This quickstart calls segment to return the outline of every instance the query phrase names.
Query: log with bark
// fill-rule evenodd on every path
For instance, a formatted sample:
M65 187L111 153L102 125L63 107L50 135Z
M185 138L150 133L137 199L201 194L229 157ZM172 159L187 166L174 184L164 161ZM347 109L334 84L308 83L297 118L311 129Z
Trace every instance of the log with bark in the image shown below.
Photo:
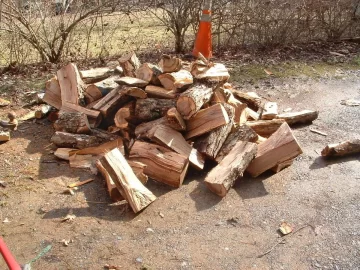
M76 64L70 63L57 71L57 76L59 83L61 91L61 96L62 104L67 103L75 104L75 105L79 104L83 104L84 93L85 89L85 85L81 78L78 70Z
M342 156L360 153L360 139L353 139L355 140L350 140L345 142L334 144L330 144L328 145L322 150L321 155L325 157L336 156Z
M176 57L172 57L168 55L163 55L162 58L159 63L159 67L161 68L164 73L170 73L180 71L182 67L182 61L181 59Z
M176 104L177 109L182 116L185 120L188 120L199 111L204 104L210 101L211 98L213 93L213 89L212 88L202 84L198 85L195 85L190 88L179 96L179 97Z
M263 107L264 101L260 98L237 90L231 89L230 89L234 96L242 102L247 104L249 108L255 111L257 111Z
M87 84L89 84L96 83L105 79L109 77L113 74L113 70L107 67L102 67L104 68L96 68L88 70L79 71L81 77L83 81Z
M74 134L62 132L54 132L56 133L52 136L51 141L53 143L58 147L63 148L75 148L82 149L99 145L99 141L98 141L97 137L88 135L80 134Z
M169 126L174 129L178 131L186 131L186 125L184 120L176 108L172 108L167 111L166 117L168 121Z
M185 70L181 70L177 72L167 73L166 73L159 75L158 78L165 89L177 92L181 91L193 84L193 77L189 71Z
M230 77L230 75L225 65L218 63L213 64L209 65L204 65L197 63L199 62L194 62L191 67L191 73L194 77L195 78L199 80L203 80L213 82L223 82L227 81Z
M57 131L70 133L81 134L90 134L91 132L89 123L87 117L84 113L78 112L66 112L60 111L58 120L54 123L54 129Z
M115 80L117 84L122 85L124 85L134 87L144 87L149 84L148 82L137 78L131 77L121 77Z
M168 125L170 126L166 117L164 117L151 121L142 123L135 128L135 135L137 139L148 139L150 140L153 134L152 132L155 130L156 126L163 125Z
M278 106L276 102L265 102L263 110L261 114L261 119L264 120L271 120L275 118L278 114Z
M177 188L181 186L186 174L188 168L189 160L182 155L174 152L163 147L153 144L137 141L136 141L132 147L130 152L129 159L140 162L148 166L143 170L146 175L155 180Z
M182 134L175 130L170 127L162 125L157 125L151 137L151 140L176 152L189 158L190 164L195 168L201 170L204 168L205 160L203 156L195 149L190 146L186 141L182 135Z
M231 106L227 104L223 104L223 105L230 120L228 124L222 126L217 128L202 136L195 141L194 146L199 152L205 155L210 159L215 160L225 141L228 136L233 128L234 122L235 109Z
M61 110L60 109L62 105L61 95L61 91L59 81L58 81L56 76L46 82L45 87L45 94L43 98L43 101L59 110Z
M286 122L281 125L281 127L264 142L259 144L258 151L256 158L252 161L247 170L253 177L257 177L264 172L284 162L295 158L302 153L302 151L288 124Z
M223 160L228 153L232 150L238 141L255 142L257 141L258 137L258 136L254 130L249 127L245 125L241 126L237 126L229 135L222 146L220 151L216 157L216 161L219 163Z
M129 204L132 209L135 213L139 212L156 200L156 196L144 186L141 182L136 176L124 157L118 149L115 149L105 155L101 160L101 162L104 167L117 187L120 193L125 199Z
M285 123L285 120L281 119L275 119L271 120L267 120L251 121L246 122L246 125L250 127L258 134L264 137L268 137L272 135L273 133L277 131L282 124Z
M187 130L185 137L187 139L202 135L224 125L228 124L230 120L228 115L225 109L221 104L217 104L206 109L201 110L194 116L186 122Z
M37 119L41 119L45 117L52 109L53 108L49 105L45 104L42 105L41 104L39 108L35 110L35 118Z
M173 92L162 87L152 85L148 85L147 87L146 85L145 91L151 99L152 98L156 98L171 99L175 99L176 97L176 93Z
M99 126L102 120L102 115L98 111L85 108L81 106L66 102L63 102L63 104L61 110L63 112L77 112L85 114L87 116L90 126L90 127L94 128Z
M87 169L91 169L96 167L95 163L99 158L100 160L101 156L89 155L79 155L75 154L70 156L69 157L69 166L72 168Z
M58 148L54 153L54 154L57 158L69 161L70 155L70 154L72 151L76 151L78 149L70 148Z
M108 94L114 89L119 86L118 85L115 81L115 80L121 78L118 76L113 76L111 77L106 79L99 82L88 85L85 89L85 100L87 104L91 104L91 103L100 99Z
M124 91L125 94L132 97L137 98L143 99L147 98L147 94L143 89L136 87L127 87L120 91Z
M257 151L257 144L249 142L238 141L231 151L227 154L223 160L207 175L205 179L205 183L210 190L219 196L224 197L232 186L239 177L242 177L244 172L250 163L256 155Z
M132 77L136 77L135 72L140 66L141 65L139 60L134 52L128 53L130 54L125 55L118 60L121 67L122 67L124 76Z
M134 120L135 116L134 117L135 111L135 102L131 102L121 107L115 115L114 120L116 126L122 129L126 129L129 128L129 122L127 121L131 121Z
M155 99L150 98L146 99L138 100L136 101L135 112L135 116L138 120L143 122L145 121L149 121L154 120L158 118L160 118L166 115L167 111L171 108L175 106L175 102L174 100L164 99Z
M115 202L122 201L124 200L123 196L121 195L114 182L110 175L103 165L101 161L102 160L97 160L95 164L97 168L103 177L104 177L109 195L111 199Z
M135 73L136 77L137 78L147 82L149 84L157 85L161 85L161 84L158 78L159 75L162 74L162 70L157 66L149 63L144 63L137 69Z
M297 112L291 112L278 115L277 115L276 119L282 119L286 121L289 125L302 124L310 123L318 118L319 113L318 111L304 110L303 111Z
M84 155L101 156L105 155L108 152L116 148L119 149L122 154L125 155L125 152L123 140L120 138L117 139L112 141L108 141L100 145L92 147L90 147L82 149L73 149L73 150L69 152L69 156L75 155Z

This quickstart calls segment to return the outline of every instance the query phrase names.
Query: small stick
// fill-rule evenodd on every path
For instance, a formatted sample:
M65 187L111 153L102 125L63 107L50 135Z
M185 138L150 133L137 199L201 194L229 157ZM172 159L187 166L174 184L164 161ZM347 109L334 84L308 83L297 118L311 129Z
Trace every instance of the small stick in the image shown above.
M314 129L310 129L311 132L324 136L327 136L328 134L318 130Z
M94 179L91 179L87 180L80 182L73 183L68 185L67 187L70 188L78 187L84 185L93 181L94 181Z

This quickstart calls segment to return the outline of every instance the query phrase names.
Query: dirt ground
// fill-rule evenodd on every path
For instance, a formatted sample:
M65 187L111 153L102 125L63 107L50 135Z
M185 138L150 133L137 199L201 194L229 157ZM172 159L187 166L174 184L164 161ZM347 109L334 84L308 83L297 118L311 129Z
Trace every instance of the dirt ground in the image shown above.
M325 269L360 269L360 155L328 161L318 156L326 144L353 138L360 138L360 107L347 107L340 104L341 100L360 97L360 70L349 72L340 77L326 77L314 79L302 76L283 79L269 78L248 86L239 86L248 91L255 91L264 97L278 102L281 111L289 107L295 111L303 109L315 109L320 111L320 116L311 127L327 133L326 137L310 132L310 126L295 127L294 133L305 152L296 159L293 166L277 174L266 173L257 179L246 177L240 179L223 200L211 193L202 182L206 173L190 171L182 187L175 190L150 180L147 187L158 196L157 200L140 214L134 215L126 204L112 204L108 197L102 178L87 171L71 169L66 162L58 161L53 155L54 148L49 141L53 133L52 125L45 120L36 122L31 121L23 122L13 136L12 140L0 146L0 180L7 183L6 188L0 187L0 233L20 263L32 261L46 246L51 245L51 250L32 264L33 269L103 269L106 264L117 266L121 269ZM74 196L62 194L67 184L88 179L96 180L80 188ZM282 239L277 230L282 220L294 224L296 232ZM72 222L60 222L69 213L77 217ZM64 239L72 240L67 247L60 241ZM5 263L0 261L0 269L6 269Z

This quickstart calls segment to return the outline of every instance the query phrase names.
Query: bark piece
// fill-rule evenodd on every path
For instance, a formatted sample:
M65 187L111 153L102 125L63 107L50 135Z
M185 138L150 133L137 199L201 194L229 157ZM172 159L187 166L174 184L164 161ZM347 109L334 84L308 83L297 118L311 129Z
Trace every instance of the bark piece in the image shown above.
M149 84L148 82L137 78L129 77L121 77L117 79L116 78L116 83L120 85L125 85L133 87L144 87Z
M190 164L195 168L201 170L204 168L205 160L203 156L195 149L188 144L182 135L182 134L171 128L167 126L160 125L155 127L155 130L152 135L151 140L163 146L167 147L176 152L189 158Z
M228 114L224 108L221 104L217 104L206 109L201 110L193 117L186 123L187 128L187 132L184 138L188 139L205 134L206 133L221 126L228 124L230 120Z
M280 126L284 123L285 123L285 120L281 119L275 119L271 120L250 121L245 124L250 127L258 134L265 137L268 137L278 130Z
M113 76L111 77L106 79L99 82L88 85L85 89L85 100L87 104L91 104L91 103L100 99L105 96L118 86L118 85L115 81L115 80L121 78L118 76Z
M135 72L140 66L141 65L139 60L134 52L132 52L128 54L123 56L118 60L121 67L122 67L124 76L132 77L136 77Z
M115 149L105 155L101 160L102 164L106 163L105 167L109 174L111 178L117 187L121 194L126 200L129 204L134 212L137 213L144 209L154 201L156 200L156 196L144 186L141 182L136 176L124 157L118 149Z
M102 116L99 111L92 110L82 107L81 106L66 102L63 102L61 109L62 112L77 112L85 114L88 118L88 120L91 128L92 127L98 127L100 124L102 120Z
M176 108L172 108L167 111L166 117L168 121L170 127L178 131L184 131L186 130L186 126L185 122L180 114L177 110Z
M304 110L303 111L297 112L292 112L281 114L276 116L276 119L282 119L286 121L289 125L302 124L310 123L318 118L319 113L318 111Z
M360 153L360 142L359 138L354 140L350 140L345 142L334 144L330 144L328 145L322 150L321 155L326 157L331 156L342 156L349 155L357 153Z
M258 137L258 136L254 130L249 127L245 125L241 126L239 126L234 129L229 135L226 139L220 151L216 157L216 161L219 163L225 158L234 147L238 141L255 142L257 141Z
M224 125L213 130L197 139L194 146L199 152L214 160L218 154L225 141L232 129L234 124L233 119L234 121L235 110L233 107L227 104L224 104L224 107L228 116L230 120L228 124Z
M57 71L57 76L59 83L61 91L61 96L62 104L67 103L76 104L81 104L84 97L85 84L81 79L79 72L76 65L71 63Z
M113 72L110 68L104 67L102 68L96 68L88 70L79 71L80 75L82 79L86 84L90 84L98 82L103 80L109 77L113 74Z
M111 199L115 202L116 202L124 200L123 196L121 195L114 182L110 175L103 165L101 161L102 160L97 160L95 164L97 168L102 175L105 179L107 187L108 192Z
M144 63L137 69L135 73L136 77L137 78L147 82L150 84L157 85L161 85L161 84L158 78L159 75L162 74L162 70L157 66L149 63Z
M179 72L166 73L159 75L158 78L165 89L170 90L176 92L178 92L182 90L192 84L193 84L193 77L189 71L183 70L177 71Z
M145 91L151 99L152 98L156 98L171 99L175 99L177 94L172 91L170 91L162 87L152 85L148 85L147 87L146 85Z
M161 68L164 73L170 73L180 71L182 67L182 61L181 59L176 57L172 57L168 55L163 55L162 58L159 63L159 67Z
M60 111L58 120L54 123L54 129L57 131L70 133L81 134L90 134L91 132L89 123L87 117L84 113L76 112L72 113L66 112L61 112Z
M76 151L78 149L70 148L58 148L54 153L54 155L60 159L66 160L69 161L70 155L70 154L72 151Z
M136 101L135 112L135 117L140 121L149 121L154 120L158 118L160 118L166 115L167 111L171 108L175 106L175 102L174 100L162 99L157 99L147 98L149 99L138 100Z
M256 158L252 161L247 170L253 177L257 177L264 172L284 162L295 158L302 153L302 151L288 124L287 123L283 123L280 128L263 143L259 144L258 151Z
M138 161L148 166L144 169L144 173L155 180L177 188L181 186L187 171L189 162L188 158L184 157L184 156L167 149L167 148L156 145L138 141L136 141L131 149L129 157L130 160Z
M73 134L62 132L54 132L56 133L52 136L51 141L53 143L58 147L63 148L75 148L82 149L99 145L98 139L96 137L82 134Z
M194 85L186 91L180 95L177 101L176 105L177 109L182 116L185 120L188 120L194 115L198 112L205 103L209 102L212 96L213 92L212 88L208 87L205 85Z
M59 110L60 110L62 104L61 95L61 91L59 82L56 76L46 82L45 87L45 94L43 98L43 101Z
M264 120L271 120L275 118L278 114L278 106L276 102L267 102L264 104L264 108L261 115L261 119Z
M255 143L238 141L234 147L224 159L207 175L205 179L205 183L210 190L216 194L222 197L226 196L228 191L234 184L236 180L240 177L242 177L244 172L250 163L256 155L257 150L257 146Z

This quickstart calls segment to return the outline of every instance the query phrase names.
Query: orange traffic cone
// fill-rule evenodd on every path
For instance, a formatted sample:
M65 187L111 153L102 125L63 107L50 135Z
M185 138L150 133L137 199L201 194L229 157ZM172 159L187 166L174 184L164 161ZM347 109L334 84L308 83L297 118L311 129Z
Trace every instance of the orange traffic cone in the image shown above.
M199 28L195 42L193 53L193 56L198 57L199 53L201 53L204 57L208 58L208 59L212 57L212 44L211 23L211 0L206 0L205 3L202 14L200 22Z

